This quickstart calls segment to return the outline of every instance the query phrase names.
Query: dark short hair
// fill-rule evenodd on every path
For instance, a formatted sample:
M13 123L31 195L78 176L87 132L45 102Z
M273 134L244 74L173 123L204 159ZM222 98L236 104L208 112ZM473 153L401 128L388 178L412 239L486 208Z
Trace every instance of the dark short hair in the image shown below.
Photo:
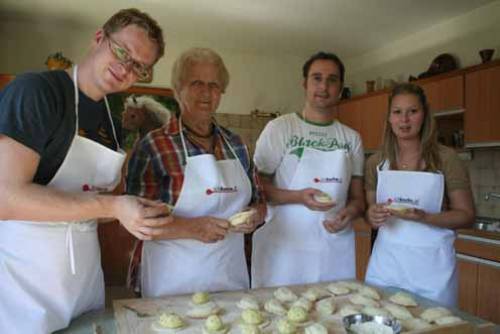
M305 80L308 76L309 72L311 66L314 61L319 60L328 60L333 62L338 66L340 74L340 79L343 84L344 81L345 69L344 65L338 56L332 53L330 53L321 51L311 56L304 64L302 69L303 77Z
M130 25L136 25L147 32L148 36L158 47L158 51L157 60L161 58L164 54L165 44L162 30L158 23L150 15L135 8L129 8L127 9L122 9L116 13L106 21L102 28L105 34L108 36Z

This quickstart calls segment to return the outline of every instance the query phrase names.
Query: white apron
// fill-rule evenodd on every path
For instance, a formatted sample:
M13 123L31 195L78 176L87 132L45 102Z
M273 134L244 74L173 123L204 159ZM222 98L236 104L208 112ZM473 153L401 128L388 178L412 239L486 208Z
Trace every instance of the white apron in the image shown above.
M217 291L249 289L247 266L244 251L243 233L228 233L224 239L215 243L204 243L193 239L152 241L145 241L143 247L141 271L143 297L154 297L177 294L191 293L197 291ZM189 157L184 138L180 118L179 127L186 159L182 190L173 210L173 215L186 218L192 218L204 216L212 216L216 218L225 219L240 211L250 203L252 189L247 174L230 144L224 139L236 159L216 160L214 155L205 154Z
M408 221L393 217L383 226L379 229L378 234L369 263L366 276L366 282L381 286L393 286L405 289L424 297L438 302L448 306L455 306L457 297L457 281L454 246L455 232L449 229L436 227L412 221ZM426 172L402 171L388 171L386 162L378 172L377 193L377 203L384 203L391 199L397 203L420 209L430 213L437 213L441 212L444 190L444 178L442 174Z
M342 279L355 278L355 251L354 232L350 224L343 230L336 233L330 233L325 229L323 222L327 216L332 218L341 209L345 207L351 178L351 161L349 153L345 150L337 150L328 152L305 148L290 185L276 184L278 188L297 190L310 187L318 189L328 194L335 199L337 205L328 213L313 211L303 205L293 204L282 205L271 207L272 213L264 226L254 233L252 255L252 288L286 285L312 283ZM297 159L291 155L287 154L284 159ZM281 166L289 165L285 160Z
M68 326L71 319L87 311L104 307L104 286L103 275L100 263L100 251L96 229L96 222L92 220L83 222L50 222L0 221L0 333L49 333ZM48 186L64 191L71 192L111 190L120 182L121 166L125 158L124 154L118 153L99 144L78 135L78 103L77 66L73 71L75 95L76 129L74 138L65 159ZM106 100L106 105L111 122L111 114ZM113 133L116 138L114 127Z

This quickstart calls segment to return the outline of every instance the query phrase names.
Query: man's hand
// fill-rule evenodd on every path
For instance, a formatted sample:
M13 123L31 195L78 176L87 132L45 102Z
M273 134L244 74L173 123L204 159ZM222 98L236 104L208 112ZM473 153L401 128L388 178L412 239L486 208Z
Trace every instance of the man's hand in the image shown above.
M231 226L230 231L238 233L250 233L254 231L257 227L263 223L265 215L265 205L256 205L249 209L252 213L252 214L245 223L235 226Z
M139 239L144 240L151 240L162 233L162 228L172 222L172 217L170 216L170 211L167 205L163 203L129 195L124 195L116 198L113 212L115 212L114 217L116 217L128 231Z
M300 193L301 203L311 210L316 211L327 211L333 208L336 204L334 203L322 203L315 200L314 197L316 195L321 195L322 193L320 190L312 188L306 188L299 191Z

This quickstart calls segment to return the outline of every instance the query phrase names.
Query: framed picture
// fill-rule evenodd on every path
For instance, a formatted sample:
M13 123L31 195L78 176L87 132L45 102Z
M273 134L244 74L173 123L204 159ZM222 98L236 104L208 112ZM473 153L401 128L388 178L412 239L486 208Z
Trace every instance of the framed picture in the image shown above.
M124 92L112 94L108 96L108 100L114 121L116 123L121 125L122 121L122 114L124 110L124 103L127 97L133 94L137 96L146 95L152 97L177 115L179 112L179 107L176 100L175 101L173 90L168 88L153 87L137 86L133 86ZM133 145L137 137L137 133L128 131L122 128L121 132L122 146L126 149L130 149Z

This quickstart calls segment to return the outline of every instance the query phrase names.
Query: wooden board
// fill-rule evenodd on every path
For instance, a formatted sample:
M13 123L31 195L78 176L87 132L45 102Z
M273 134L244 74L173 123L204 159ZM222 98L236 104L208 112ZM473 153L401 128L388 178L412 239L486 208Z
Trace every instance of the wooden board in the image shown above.
M176 333L181 334L201 333L204 319L191 319L185 316L187 311L191 308L190 303L191 295L178 295L155 299L138 299L118 300L114 301L115 318L117 326L117 332L120 334L159 333L151 329L152 323L156 321L161 313L168 312L175 312L184 318L188 323L188 327ZM241 310L236 306L242 297L251 295L257 298L263 308L263 303L271 298L276 288L268 288L242 291L211 293L212 300L225 311L222 315L223 322L230 325L230 333L240 333L239 327ZM405 332L409 334L488 334L488 327L483 323L481 328L467 321L463 321L457 324L442 326L434 325L430 330ZM312 322L320 322L328 328L329 334L342 334L346 333L342 323L342 317L337 313L324 317L317 314L313 306L310 316ZM416 296L415 297L420 306L408 309L416 318L424 309L437 305ZM275 323L278 316L265 313L270 321L270 325L262 329L263 334L276 334ZM310 287L315 286L324 288L328 283L293 286L288 287L299 296ZM400 290L392 289L378 289L382 296L382 305L386 304L389 296ZM334 297L338 308L346 304L350 304L349 299L350 295ZM463 319L463 314L455 314ZM303 333L303 327L298 333ZM142 313L141 317L137 313Z

